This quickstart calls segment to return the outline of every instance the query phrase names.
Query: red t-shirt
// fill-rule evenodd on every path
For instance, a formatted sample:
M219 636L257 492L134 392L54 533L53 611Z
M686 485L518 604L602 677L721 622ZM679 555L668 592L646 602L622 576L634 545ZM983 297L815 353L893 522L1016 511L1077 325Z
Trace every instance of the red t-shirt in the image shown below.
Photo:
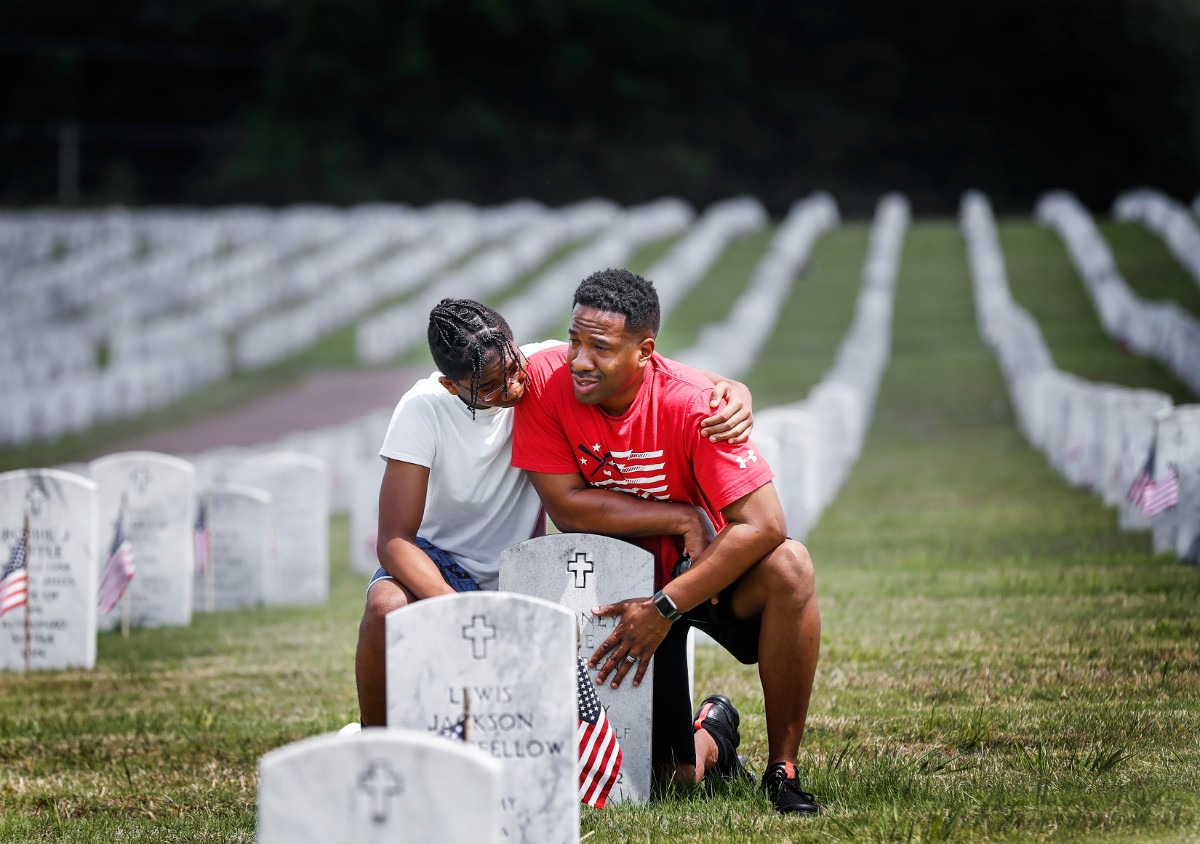
M515 408L512 465L529 471L553 474L580 473L591 486L616 490L645 498L694 504L705 510L718 531L726 525L720 510L772 480L774 474L750 441L736 445L712 442L700 435L701 421L712 414L709 403L713 384L698 372L654 353L637 397L627 412L617 418L576 400L566 360L567 346L537 353L529 359L524 398ZM671 579L671 571L683 550L678 537L639 537L632 540L655 555L657 566L656 584L659 588Z

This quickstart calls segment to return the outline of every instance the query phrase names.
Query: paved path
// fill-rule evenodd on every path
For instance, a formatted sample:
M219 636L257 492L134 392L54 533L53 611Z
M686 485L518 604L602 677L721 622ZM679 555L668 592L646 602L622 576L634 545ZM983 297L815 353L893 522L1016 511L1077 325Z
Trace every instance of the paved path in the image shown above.
M392 408L401 395L418 379L428 374L429 368L407 367L381 371L354 371L318 373L307 377L294 387L273 393L243 406L199 420L186 426L140 437L123 444L119 450L147 450L179 454L194 453L222 446L250 446L273 442L290 433L351 421L379 408Z

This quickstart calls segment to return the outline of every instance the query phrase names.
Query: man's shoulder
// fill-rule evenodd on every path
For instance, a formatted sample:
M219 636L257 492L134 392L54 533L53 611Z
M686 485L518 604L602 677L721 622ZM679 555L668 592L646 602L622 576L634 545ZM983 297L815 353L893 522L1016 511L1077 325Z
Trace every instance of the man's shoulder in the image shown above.
M679 362L656 353L652 359L654 376L657 380L664 394L677 401L685 402L697 399L707 399L714 386L712 381L698 371Z
M567 344L559 342L549 342L535 345L538 346L532 354L527 353L528 365L529 370L549 373L559 368L565 363L567 355Z

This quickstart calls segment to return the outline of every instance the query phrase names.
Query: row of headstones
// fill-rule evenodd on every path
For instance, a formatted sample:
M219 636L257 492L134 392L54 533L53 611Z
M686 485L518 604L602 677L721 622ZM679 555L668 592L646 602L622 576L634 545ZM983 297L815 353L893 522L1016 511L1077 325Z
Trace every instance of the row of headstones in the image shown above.
M1200 228L1186 207L1181 203L1157 190L1143 188L1121 193L1114 201L1112 212L1115 218L1125 221L1139 222L1162 239L1175 257L1185 268L1196 284L1200 287Z
M1070 193L1060 191L1046 194L1039 199L1035 214L1039 223L1053 227L1063 239L1106 333L1136 352L1157 358L1200 397L1200 367L1195 364L1200 358L1200 320L1174 302L1146 302L1137 297L1120 273L1110 250L1086 208Z
M322 462L301 454L267 454L229 467L229 483L198 487L195 466L176 457L147 452L127 452L105 456L74 471L31 469L0 474L0 551L7 562L24 542L29 594L25 611L9 611L0 621L0 670L23 670L27 647L32 670L94 667L96 634L125 622L132 627L188 626L195 611L236 609L261 604L293 605L325 603L329 593L328 509L326 471ZM101 578L120 536L129 543L135 569L122 603L102 615L98 608ZM197 555L208 564L197 569Z
M714 242L699 249L705 255L714 259L734 231L744 225L739 208L717 203L705 212L708 225L694 226L695 212L690 206L678 200L661 200L636 210L593 243L567 257L544 272L519 294L503 302L500 307L516 336L533 340L542 335L557 334L568 316L572 292L581 280L601 268L624 266L634 250L641 245L686 232L665 257L697 254L697 243L706 238ZM703 268L695 267L689 277L667 276L667 287L691 287L699 278ZM659 281L652 273L649 277Z
M588 239L616 223L626 214L610 201L590 200L542 214L505 238L493 237L494 244L461 266L453 267L447 262L432 264L418 276L400 277L406 290L420 284L419 293L402 302L377 312L359 322L356 328L356 354L363 363L381 363L402 354L423 342L430 309L443 297L469 297L482 299L513 284L524 274L542 262L556 249ZM388 290L388 298L402 291L398 287ZM366 313L365 307L356 316Z
M959 222L968 247L978 323L982 337L996 355L1011 396L1021 430L1028 441L1044 453L1052 466L1072 484L1089 488L1119 510L1119 525L1124 530L1153 528L1155 551L1173 553L1181 559L1200 560L1200 405L1175 406L1165 393L1091 382L1056 369L1036 321L1012 299L991 208L984 195L972 192L963 197ZM1140 474L1148 469L1155 484L1178 483L1178 503L1148 517L1139 498L1129 494Z
M38 340L46 329L61 325L97 345L136 317L157 315L164 307L158 302L194 301L205 297L189 295L189 290L204 290L207 266L232 267L251 262L251 269L283 251L294 249L299 234L312 232L311 214L289 212L273 225L271 214L240 209L190 213L160 209L133 213L131 223L140 239L140 248L120 262L96 270L90 254L103 246L94 243L61 256L45 256L44 263L17 267L6 291L6 349L27 360L56 355L56 350ZM21 228L27 237L36 238L39 227L64 237L92 216L103 216L109 212L82 212L50 218L50 223L33 213Z
M835 201L827 194L819 192L793 204L744 288L724 319L701 327L694 345L672 356L688 365L719 372L733 378L742 376L756 361L766 340L771 334L798 275L807 262L814 243L820 236L838 225L839 215Z
M910 218L909 202L899 194L888 194L878 203L870 235L854 317L838 348L834 364L803 400L757 412L753 439L777 475L775 482L792 537L803 539L835 497L860 455L873 413L878 386L891 357L891 333L895 288L903 243Z
M184 332L176 336L182 344L176 352L134 363L113 364L102 370L95 369L85 374L77 373L23 389L10 388L0 406L0 446L52 440L68 434L85 431L100 423L137 416L168 405L205 386L226 379L230 372L229 354L221 338L208 332ZM77 341L68 339L64 343L71 345Z
M614 620L592 617L590 607L653 592L653 559L644 550L612 538L581 534L560 534L530 540L506 550L500 561L500 591L468 593L426 600L390 614L387 620L387 729L369 729L353 735L329 734L305 739L269 753L260 760L258 830L259 844L397 841L498 841L534 844L574 844L579 838L578 684L595 682L592 671L580 678L577 667L611 631ZM651 715L655 666L652 661L642 684L597 689L623 755L610 801L647 801L651 779Z
M484 284L499 272L502 278L494 282L502 286L512 282L526 267L510 260L524 258L527 252L513 249L518 245L531 252L527 260L535 262L558 245L562 233L577 219L608 215L616 210L610 203L593 202L554 212L528 203L505 208L505 213L490 212L464 217L460 223L435 229L378 261L360 261L348 266L320 268L309 274L321 283L303 294L298 305L270 315L239 332L235 338L237 366L241 369L253 369L274 363L306 347L333 330L355 322L382 303L418 288L442 287L445 276L465 275ZM459 268L451 270L464 256L499 241L500 245L487 248Z
M33 320L12 329L0 342L9 363L0 377L9 400L0 412L0 442L23 443L88 429L93 424L152 410L229 375L232 363L226 344L227 333L258 337L261 355L247 350L241 367L262 366L312 343L332 327L326 315L346 314L346 306L331 304L362 299L363 278L381 289L369 297L372 303L385 296L397 277L419 283L434 263L442 267L489 238L505 237L546 213L540 206L525 202L482 211L465 206L438 206L424 214L408 210L391 214L347 212L316 225L303 216L285 217L279 225L199 263L184 255L167 267L148 257L145 269L123 265L90 282L92 290L119 284L121 290L96 302L94 309L77 302L64 320ZM319 301L311 308L257 330L252 322L287 301L316 296ZM24 348L43 349L42 334L64 341L36 355ZM234 344L245 351L256 344L251 340ZM101 347L108 357L101 367Z
M622 265L639 245L675 234L689 226L695 214L687 204L675 199L665 199L623 210L588 203L569 209L565 222L549 230L547 238L498 246L474 267L445 274L415 298L361 321L356 330L356 349L360 362L377 364L422 343L431 307L443 296L485 298L516 282L519 276L539 264L558 246L591 239L538 274L519 294L503 304L501 310L517 338L532 342L535 332L557 313L566 314L570 292L578 281L598 268ZM564 302L561 313L546 305L553 301Z

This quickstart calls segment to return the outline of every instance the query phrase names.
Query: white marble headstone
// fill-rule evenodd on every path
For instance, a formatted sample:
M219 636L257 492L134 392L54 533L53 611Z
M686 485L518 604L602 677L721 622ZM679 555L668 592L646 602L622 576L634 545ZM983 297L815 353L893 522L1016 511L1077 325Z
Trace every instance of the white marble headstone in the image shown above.
M270 495L258 489L232 484L214 486L202 492L201 499L206 506L210 548L208 573L197 573L194 593L196 611L210 610L219 611L234 610L263 604L270 585L277 581L278 573L273 555L273 503Z
M99 490L100 546L96 558L97 574L101 571L109 554L117 520L124 501L123 528L132 550L135 574L127 589L131 627L186 626L190 624L193 604L192 592L194 569L194 530L196 512L195 473L191 463L173 456L151 452L123 452L105 456L89 463L89 471ZM120 606L98 618L99 630L112 629L120 622Z
M305 739L270 752L259 760L257 844L395 844L399 842L436 842L440 844L500 844L501 762L473 747L417 731L376 728L349 736L327 734Z
M575 619L567 609L537 598L493 592L470 592L427 599L390 613L387 618L387 726L438 732L466 717L467 743L488 752L504 763L503 787L500 801L503 841L512 844L573 844L579 840L579 811L576 730L577 721Z
M654 558L648 551L621 540L593 534L553 534L521 542L503 551L500 561L499 590L531 595L559 604L571 611L579 630L577 654L586 661L620 621L617 617L593 617L590 608L634 597L648 597L654 593ZM618 690L604 684L596 689L619 741L623 756L621 771L609 800L643 802L649 799L651 780L651 736L654 664L651 659L641 685L633 687L631 670Z
M1200 563L1200 405L1182 405L1158 416L1154 479L1157 484L1165 484L1172 472L1178 485L1178 502L1172 507L1161 512L1152 519L1155 552L1172 552L1180 559Z
M1121 456L1120 467L1120 488L1126 492L1144 466L1156 437L1156 417L1171 408L1170 398L1156 391L1139 390L1131 392L1125 412L1117 418L1117 434ZM1119 509L1118 524L1122 531L1150 529L1151 523L1138 506L1131 503L1123 492L1118 502Z
M384 462L375 455L366 461L356 461L354 469L348 473L352 479L347 492L350 508L349 540L350 564L352 570L364 574L372 575L379 566L376 544L377 538L380 488L385 467Z
M35 469L0 473L0 567L7 563L22 535L26 515L29 519L30 545L27 559L30 633L30 665L33 670L93 669L96 657L97 527L97 486L88 478L52 469ZM8 611L0 620L0 670L23 671L25 664L25 606Z
M327 473L323 460L306 455L287 452L273 452L243 461L229 472L230 481L261 489L271 495L274 505L274 552L280 578L266 594L266 603L286 605L324 604L329 597L329 512Z

